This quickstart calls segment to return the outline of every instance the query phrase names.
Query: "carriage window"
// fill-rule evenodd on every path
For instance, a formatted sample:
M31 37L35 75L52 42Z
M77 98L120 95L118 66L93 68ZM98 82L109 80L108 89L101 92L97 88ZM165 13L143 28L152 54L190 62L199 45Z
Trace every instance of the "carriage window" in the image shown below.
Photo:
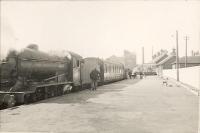
M76 66L79 67L80 63L79 64L79 60L76 61Z
M77 60L73 59L73 67L76 67L76 61Z
M79 67L80 65L80 61L76 59L73 59L73 67L76 68L74 67Z

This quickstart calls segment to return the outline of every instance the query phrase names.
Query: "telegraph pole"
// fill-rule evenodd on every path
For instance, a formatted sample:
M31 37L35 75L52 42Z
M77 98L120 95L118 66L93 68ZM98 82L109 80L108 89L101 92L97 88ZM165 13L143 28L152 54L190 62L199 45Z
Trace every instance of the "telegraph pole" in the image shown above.
M187 67L187 42L189 38L187 37L189 36L185 36L185 67Z
M176 31L176 62L177 76L177 81L179 81L179 55L178 50L179 52L178 43L178 31Z
M153 45L152 47L152 64L153 62Z
M142 64L144 64L144 47L142 47Z

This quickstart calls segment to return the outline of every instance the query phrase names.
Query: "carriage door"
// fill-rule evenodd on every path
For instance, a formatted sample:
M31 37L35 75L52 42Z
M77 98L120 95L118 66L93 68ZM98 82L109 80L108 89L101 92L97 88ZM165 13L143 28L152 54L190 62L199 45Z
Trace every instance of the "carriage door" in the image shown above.
M80 84L80 60L79 60L75 58L73 58L73 82L75 86L79 86Z
M104 63L102 62L99 63L100 67L100 82L103 83L104 81Z

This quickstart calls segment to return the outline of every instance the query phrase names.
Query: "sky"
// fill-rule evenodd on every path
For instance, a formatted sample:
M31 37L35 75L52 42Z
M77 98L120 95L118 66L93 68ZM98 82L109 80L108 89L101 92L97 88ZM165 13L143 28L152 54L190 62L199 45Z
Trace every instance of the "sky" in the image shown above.
M152 46L154 53L161 49L165 49L171 51L176 45L175 36L176 30L178 30L179 36L179 50L180 56L184 56L185 52L185 43L184 36L189 36L188 45L188 53L190 56L192 50L200 50L200 1L172 1L168 0L162 1L113 1L81 1L1 1L1 57L5 57L5 56L9 49L13 49L20 50L24 48L29 44L37 44L40 50L47 52L54 50L56 51L69 50L79 54L84 57L92 57L107 58L112 55L123 56L124 49L131 51L136 53L138 65L142 62L142 47L144 47L146 63L151 61L152 53Z

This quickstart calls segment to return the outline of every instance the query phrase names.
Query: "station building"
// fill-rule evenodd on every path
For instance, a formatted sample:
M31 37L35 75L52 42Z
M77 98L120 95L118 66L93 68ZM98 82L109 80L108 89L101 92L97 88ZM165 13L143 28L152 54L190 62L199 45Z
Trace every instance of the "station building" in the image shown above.
M179 68L190 67L196 66L200 66L200 56L188 56L187 59L187 66L185 66L185 57L186 59L185 55L184 57L179 58ZM175 61L171 63L172 68L175 69L176 67L176 59Z

